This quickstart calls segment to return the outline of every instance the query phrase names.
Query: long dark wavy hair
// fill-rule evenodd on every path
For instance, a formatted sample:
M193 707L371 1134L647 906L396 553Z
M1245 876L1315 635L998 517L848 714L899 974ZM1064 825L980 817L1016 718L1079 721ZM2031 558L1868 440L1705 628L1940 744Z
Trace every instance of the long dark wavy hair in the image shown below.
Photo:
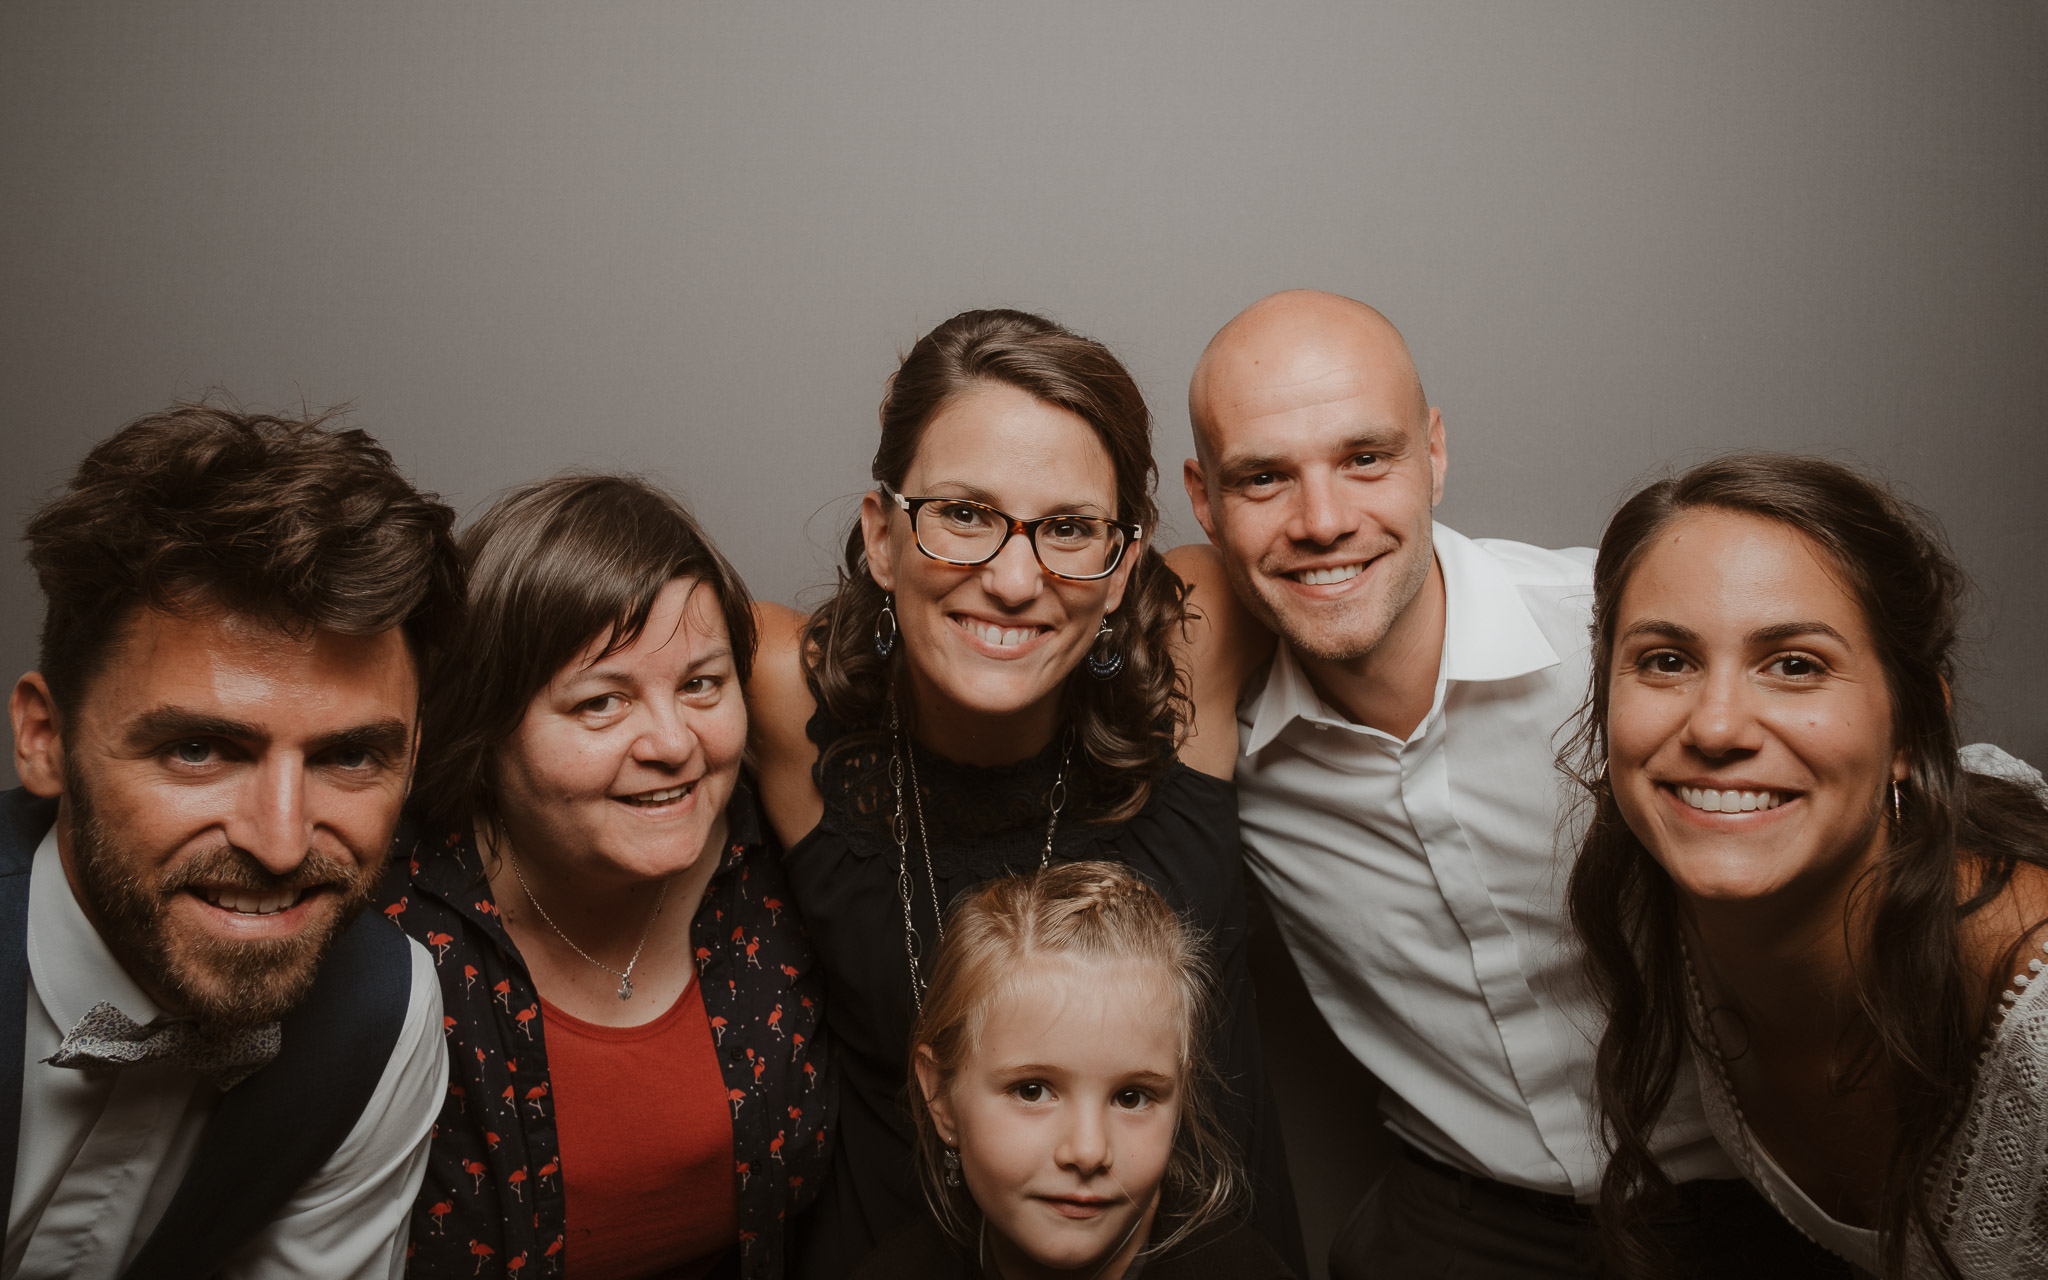
M870 472L875 481L900 489L929 422L955 397L991 383L1014 387L1087 421L1110 455L1116 480L1117 518L1145 528L1120 607L1109 618L1112 644L1125 655L1123 671L1112 680L1095 680L1078 666L1065 683L1064 712L1086 766L1075 770L1075 795L1085 821L1118 822L1141 810L1156 781L1172 762L1188 710L1171 652L1172 632L1184 622L1184 586L1151 544L1157 513L1149 412L1133 379L1108 348L1039 316L1012 310L981 310L959 313L920 338L891 377L880 407L881 436ZM872 635L886 596L870 576L859 524L848 532L835 592L808 620L804 660L810 690L830 719L847 728L846 736L826 748L829 756L874 745L886 737L887 707L904 646L887 660L877 657Z
M1899 820L1888 825L1886 847L1852 892L1857 914L1873 922L1867 962L1857 974L1863 1023L1846 1046L1835 1087L1881 1086L1893 1095L1898 1120L1878 1213L1885 1276L1904 1276L1909 1241L1916 1236L1947 1275L1961 1279L1942 1242L1947 1189L1924 1176L1955 1134L1970 1096L1977 1055L2025 936L2014 939L1986 989L1983 970L1963 954L1961 922L2005 891L2020 863L2048 864L2048 810L2028 788L1961 768L1950 693L1964 579L1929 517L1844 465L1810 457L1751 453L1725 456L1649 486L1622 504L1603 535L1595 574L1591 688L1559 763L1585 787L1591 816L1568 890L1569 909L1608 1021L1596 1057L1596 1099L1609 1152L1598 1213L1607 1265L1625 1276L1669 1275L1671 1259L1649 1231L1649 1217L1674 1189L1652 1154L1651 1135L1668 1102L1692 1033L1679 940L1683 907L1672 881L1623 820L1607 778L1609 688L1619 602L1634 570L1660 530L1687 511L1722 511L1763 517L1797 531L1816 544L1864 611L1887 680L1894 743L1909 762Z

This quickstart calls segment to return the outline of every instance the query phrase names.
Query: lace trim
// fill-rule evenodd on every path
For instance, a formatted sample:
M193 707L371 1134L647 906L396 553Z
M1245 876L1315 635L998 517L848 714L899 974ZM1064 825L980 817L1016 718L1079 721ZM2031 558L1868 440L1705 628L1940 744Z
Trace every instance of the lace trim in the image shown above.
M2048 1150L2044 1150L2044 1106L2048 1106L2048 986L2040 980L2048 965L2036 956L2006 986L1977 1056L1972 1088L1962 1103L1965 1114L1950 1143L1926 1172L1929 1186L1946 1185L1938 1229L1943 1244L1966 1277L1988 1277L2041 1274L2048 1265ZM1752 1183L1793 1226L1823 1246L1798 1213L1790 1211L1760 1163L1767 1156L1755 1142L1733 1088L1688 950L1680 943L1698 1043L1712 1061L1711 1085L1703 1070L1702 1093L1716 1137ZM1916 1233L1908 1246L1907 1274L1918 1277L1942 1274ZM1732 1135L1712 1122L1718 1109L1734 1123ZM1855 1231L1828 1218L1831 1225Z
M1946 1183L1939 1228L1958 1265L2004 1265L2012 1259L2007 1247L2028 1248L2033 1261L2048 1260L2039 1212L2044 1194L2048 1194L2048 1159L2021 1135L2040 1128L2048 1050L2039 995L2027 1001L2047 965L2037 956L2005 986L1977 1056L1963 1120L1950 1146L1927 1172L1931 1184ZM2028 1037L2029 1043L2009 1053L2008 1035ZM1986 1088L2006 1083L2007 1067L2016 1077L2017 1089ZM2023 1000L2029 1004L2026 1016L2015 1018ZM1996 1157L1988 1171L1979 1155ZM2016 1210L2022 1216L2017 1228L2011 1220ZM1984 1192L1971 1204L1972 1191ZM2038 948L2048 954L2048 940ZM2022 1203L2031 1194L2033 1205Z

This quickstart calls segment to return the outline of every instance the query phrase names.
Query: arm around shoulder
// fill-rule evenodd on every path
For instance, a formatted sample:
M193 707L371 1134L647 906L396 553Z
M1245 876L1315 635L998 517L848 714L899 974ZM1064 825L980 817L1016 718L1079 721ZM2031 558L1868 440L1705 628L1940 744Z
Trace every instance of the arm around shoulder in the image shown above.
M1271 659L1275 638L1242 604L1230 585L1220 552L1212 545L1194 542L1166 551L1164 558L1187 586L1187 622L1174 656L1187 674L1187 689L1193 704L1193 717L1179 755L1191 768L1226 780L1234 775L1238 742L1236 708L1239 696L1252 677Z
M796 843L816 825L823 808L810 774L815 752L806 730L816 705L805 677L802 659L806 616L780 604L757 602L754 607L759 644L746 690L750 728L749 747L761 786L761 797L768 819L785 846Z

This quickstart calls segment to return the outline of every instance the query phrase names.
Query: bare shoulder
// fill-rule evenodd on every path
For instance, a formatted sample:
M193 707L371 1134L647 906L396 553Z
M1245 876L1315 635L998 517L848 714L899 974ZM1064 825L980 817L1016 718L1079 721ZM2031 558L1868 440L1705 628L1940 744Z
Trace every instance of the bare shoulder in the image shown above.
M1960 940L1967 969L1977 975L1981 991L2008 989L2017 975L2032 976L2028 968L2029 959L2048 959L2034 951L2048 941L2048 867L2024 862L2017 865L2006 885L1992 900L1960 921Z
M1189 694L1194 704L1194 717L1179 754L1188 766L1224 779L1233 776L1237 752L1236 702L1249 679L1271 659L1275 638L1241 603L1230 584L1221 553L1213 545L1192 542L1165 552L1164 559L1187 587L1186 620L1174 656L1187 673Z
M746 689L750 727L749 750L761 783L763 800L772 824L785 844L793 844L814 826L823 809L810 774L815 751L806 733L816 706L803 670L803 648L807 616L780 604L757 602L753 605L759 645Z

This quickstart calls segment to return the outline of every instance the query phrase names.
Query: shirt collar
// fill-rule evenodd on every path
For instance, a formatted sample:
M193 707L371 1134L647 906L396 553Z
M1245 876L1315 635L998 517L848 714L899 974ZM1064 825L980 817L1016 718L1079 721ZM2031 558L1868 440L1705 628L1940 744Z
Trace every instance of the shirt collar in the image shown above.
M1530 613L1505 566L1470 539L1440 524L1433 524L1434 554L1443 579L1446 598L1445 633L1438 681L1439 689L1447 681L1488 681L1510 679L1555 665L1560 659ZM1348 720L1321 700L1286 643L1278 645L1265 686L1249 706L1250 725L1240 748L1244 755L1258 754L1296 719L1347 726Z
M36 849L31 873L27 947L32 985L60 1034L69 1030L95 1005L103 1001L113 1005L138 1024L147 1026L164 1012L116 959L76 898L66 877L54 825Z

